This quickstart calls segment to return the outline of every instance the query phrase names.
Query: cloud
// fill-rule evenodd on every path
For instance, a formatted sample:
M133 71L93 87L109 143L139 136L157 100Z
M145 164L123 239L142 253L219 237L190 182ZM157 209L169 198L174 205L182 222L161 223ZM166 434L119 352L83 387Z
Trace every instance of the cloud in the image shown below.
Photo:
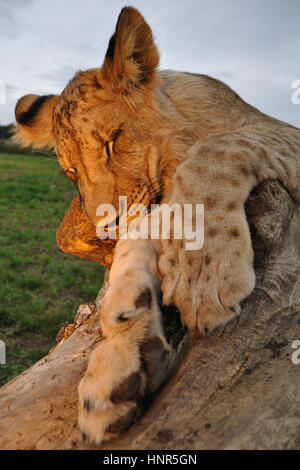
M72 65L68 64L64 64L58 68L54 69L46 74L45 73L41 74L40 73L40 78L49 80L53 82L54 86L56 86L62 90L71 79L78 70L77 68L76 68Z
M0 33L2 36L15 37L19 35L20 31L18 28L18 18L17 20L19 10L21 9L30 7L32 4L31 0L16 0L11 1L5 0L0 0Z

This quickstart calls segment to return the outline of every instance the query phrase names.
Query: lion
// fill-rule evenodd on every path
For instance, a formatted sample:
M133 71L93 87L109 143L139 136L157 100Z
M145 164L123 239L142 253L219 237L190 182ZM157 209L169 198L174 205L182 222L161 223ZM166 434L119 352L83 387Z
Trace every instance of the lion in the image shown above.
M16 139L21 145L37 148L48 146L54 148L60 166L67 177L74 181L79 191L82 210L94 228L104 220L96 214L100 204L110 204L118 208L118 196L127 196L129 204L140 203L151 209L151 204L205 204L204 244L201 250L185 250L185 234L180 240L171 235L169 239L119 239L116 244L109 279L109 286L100 309L100 319L104 338L91 355L87 369L79 385L79 403L78 422L84 438L96 445L128 428L137 418L143 399L157 391L163 385L169 366L170 348L166 340L162 323L161 306L173 304L179 309L182 322L190 331L205 335L240 314L240 304L252 291L255 285L252 243L244 205L251 191L262 181L269 178L278 179L288 190L296 202L300 203L300 129L266 115L244 101L224 83L204 75L172 71L158 71L159 56L150 28L140 13L132 7L125 7L121 11L102 66L77 73L59 96L25 95L16 104ZM108 224L118 228L119 215Z

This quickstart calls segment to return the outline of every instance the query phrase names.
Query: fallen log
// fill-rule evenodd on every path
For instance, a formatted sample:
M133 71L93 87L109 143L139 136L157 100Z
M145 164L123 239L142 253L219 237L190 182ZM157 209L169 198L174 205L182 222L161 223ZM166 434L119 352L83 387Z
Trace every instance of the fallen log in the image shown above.
M241 316L206 338L194 338L179 367L139 421L123 435L104 444L102 449L300 449L300 366L293 359L293 342L300 338L300 214L288 193L277 181L270 180L262 183L249 198L246 207L255 253L256 287L250 297L243 302ZM77 385L85 370L90 353L101 339L98 310L107 286L107 278L96 300L80 308L73 324L65 324L58 337L58 344L48 355L0 389L0 449L80 449L87 448L80 440L77 425ZM174 353L174 368L182 357L188 338L185 334Z

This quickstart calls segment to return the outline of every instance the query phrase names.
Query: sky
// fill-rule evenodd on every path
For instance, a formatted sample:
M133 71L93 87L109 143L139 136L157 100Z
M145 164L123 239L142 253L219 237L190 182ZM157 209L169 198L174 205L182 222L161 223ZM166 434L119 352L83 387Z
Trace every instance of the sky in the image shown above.
M128 2L119 0L0 0L0 124L6 124L14 121L14 107L18 98L27 93L45 94L61 92L76 71L101 65L120 10L127 4L139 9L152 29L161 57L160 69L171 69L206 74L222 80L234 89L246 101L268 114L300 127L300 104L292 103L292 83L300 78L300 0L132 0ZM3 105L3 82L6 90L6 103Z

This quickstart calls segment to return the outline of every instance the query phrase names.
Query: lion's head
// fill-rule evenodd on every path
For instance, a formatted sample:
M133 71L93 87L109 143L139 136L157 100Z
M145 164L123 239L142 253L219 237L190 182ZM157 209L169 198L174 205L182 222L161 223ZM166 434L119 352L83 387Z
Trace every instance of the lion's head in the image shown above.
M54 148L60 165L67 176L75 182L81 195L82 205L90 221L95 225L100 220L96 216L96 208L103 203L117 205L118 195L126 195L129 203L138 202L147 205L154 201L160 190L162 171L158 147L162 137L157 131L160 116L158 108L153 105L156 88L159 81L157 71L159 56L149 27L139 12L128 6L121 11L114 34L110 40L104 62L102 67L78 72L65 88L60 96L47 96L27 95L20 99L16 107L16 119L17 123L15 139L23 145L30 145L36 148L49 146Z

